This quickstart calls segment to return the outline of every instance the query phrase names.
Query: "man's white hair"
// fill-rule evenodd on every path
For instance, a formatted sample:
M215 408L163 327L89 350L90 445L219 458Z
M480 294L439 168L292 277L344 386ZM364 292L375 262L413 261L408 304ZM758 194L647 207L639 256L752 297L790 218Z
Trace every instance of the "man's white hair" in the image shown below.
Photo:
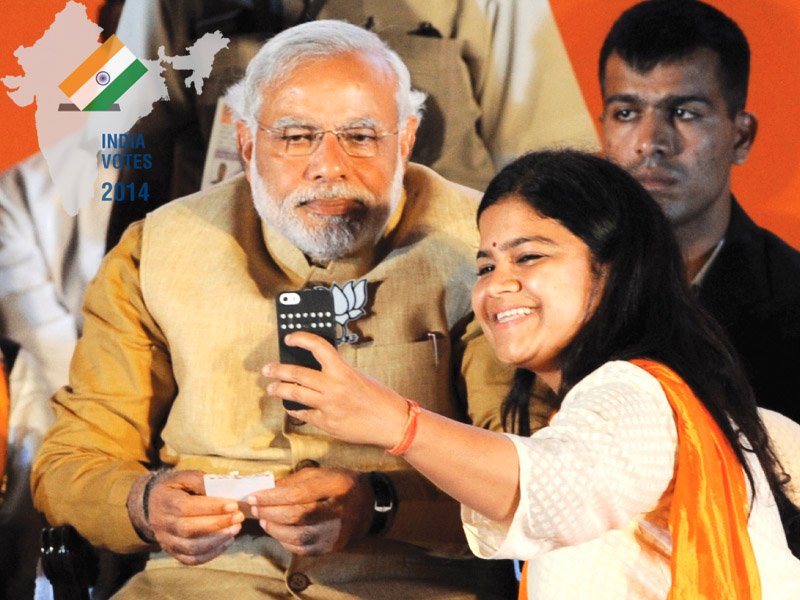
M293 70L305 60L330 57L350 53L363 53L383 59L397 77L396 100L400 126L410 115L420 118L426 95L422 92L412 89L408 69L396 52L392 50L375 34L360 27L339 20L319 20L305 23L286 29L269 40L249 63L244 78L227 91L227 99L235 115L244 120L252 132L257 126L257 116L261 107L263 88L279 83L290 75Z

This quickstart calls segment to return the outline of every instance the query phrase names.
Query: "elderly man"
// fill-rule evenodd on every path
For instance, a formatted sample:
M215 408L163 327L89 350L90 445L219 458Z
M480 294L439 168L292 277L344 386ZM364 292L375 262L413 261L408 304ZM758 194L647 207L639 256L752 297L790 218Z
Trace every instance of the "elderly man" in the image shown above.
M746 161L758 129L755 116L745 110L749 72L750 49L742 30L722 12L704 3L673 0L652 0L635 5L619 17L607 36L600 54L600 80L604 101L602 132L605 154L633 174L660 204L672 225L683 254L688 275L703 305L724 327L743 360L760 406L771 408L800 423L800 407L794 377L800 358L800 253L751 220L731 194L731 167Z
M495 426L507 371L497 371L479 337L466 330L476 247L474 192L451 184L424 167L405 164L413 145L423 95L411 90L406 66L372 33L341 22L317 21L286 30L268 42L249 65L243 82L230 94L239 101L239 141L247 175L169 204L132 226L106 260L86 296L84 333L74 357L70 386L54 396L57 419L37 459L33 481L36 503L52 524L70 523L94 543L120 552L153 551L147 566L118 593L119 598L205 597L246 599L294 596L305 598L488 598L512 596L504 565L465 559L457 507L400 460L379 451L337 443L300 421L287 418L279 400L264 395L260 366L278 358L274 300L280 291L335 284L369 290L366 306L350 306L347 341L339 349L349 361L441 414L460 415L459 390L468 391L472 421ZM268 470L275 474L277 487L257 492L259 521L247 518L235 501L205 496L203 473L250 475Z

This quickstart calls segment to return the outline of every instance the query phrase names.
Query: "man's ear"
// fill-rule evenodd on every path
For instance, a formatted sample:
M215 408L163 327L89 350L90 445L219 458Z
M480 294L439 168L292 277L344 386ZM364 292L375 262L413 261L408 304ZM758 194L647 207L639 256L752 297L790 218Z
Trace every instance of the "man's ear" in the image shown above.
M236 121L237 147L244 163L244 172L249 182L250 176L250 164L253 157L253 147L254 141L251 132L243 120Z
M751 150L757 133L758 125L756 116L750 112L740 111L734 119L734 124L736 132L736 139L734 149L734 164L740 165L745 162Z
M419 118L415 116L409 116L406 120L404 127L399 131L400 141L400 147L401 157L404 164L407 163L414 145L416 137L416 133L419 123Z

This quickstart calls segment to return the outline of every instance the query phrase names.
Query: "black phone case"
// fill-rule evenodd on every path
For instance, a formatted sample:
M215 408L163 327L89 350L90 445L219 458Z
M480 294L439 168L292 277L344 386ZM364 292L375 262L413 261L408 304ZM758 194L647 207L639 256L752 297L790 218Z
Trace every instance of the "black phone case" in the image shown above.
M285 345L284 338L290 333L301 330L308 331L322 337L335 346L336 334L336 326L334 304L332 292L325 288L314 288L295 291L286 291L279 294L276 300L277 324L280 362L299 365L318 370L322 369L320 365L309 351L299 348ZM283 404L286 409L295 410L308 409L306 405L293 401L284 399Z

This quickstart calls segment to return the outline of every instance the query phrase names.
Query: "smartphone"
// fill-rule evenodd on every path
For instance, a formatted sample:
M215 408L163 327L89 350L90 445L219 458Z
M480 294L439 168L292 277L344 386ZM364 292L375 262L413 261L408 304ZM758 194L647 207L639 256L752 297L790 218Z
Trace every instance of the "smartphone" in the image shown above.
M318 370L322 369L320 365L308 350L285 345L285 337L290 333L301 330L308 331L322 337L335 346L336 334L336 324L333 294L329 288L310 288L297 291L285 291L278 294L276 302L277 324L280 362L299 365ZM293 401L284 399L283 404L286 409L295 410L308 409L306 405Z

